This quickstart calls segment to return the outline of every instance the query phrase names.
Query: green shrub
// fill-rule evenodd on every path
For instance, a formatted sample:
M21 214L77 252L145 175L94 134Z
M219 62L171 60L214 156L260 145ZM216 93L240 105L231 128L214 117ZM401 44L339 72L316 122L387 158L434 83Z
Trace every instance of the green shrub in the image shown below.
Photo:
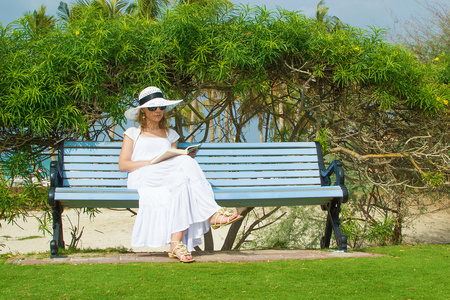
M242 248L306 248L318 248L320 245L320 239L323 235L325 226L326 217L326 213L313 206L299 206L297 207L281 207L277 215L272 216L264 221L265 223L259 226L261 229L254 231ZM261 212L255 212L256 218L260 217ZM269 226L264 226L270 223L276 221Z

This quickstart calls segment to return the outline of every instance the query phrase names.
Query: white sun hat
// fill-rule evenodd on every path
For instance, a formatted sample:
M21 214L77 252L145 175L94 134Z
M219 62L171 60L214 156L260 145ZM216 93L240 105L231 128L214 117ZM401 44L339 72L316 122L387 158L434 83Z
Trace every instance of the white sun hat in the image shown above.
M139 106L137 107L131 108L125 111L125 117L129 120L136 121L138 115L141 108L158 107L166 107L166 111L168 111L183 101L181 100L166 100L163 95L162 91L158 87L150 86L141 91L139 95Z

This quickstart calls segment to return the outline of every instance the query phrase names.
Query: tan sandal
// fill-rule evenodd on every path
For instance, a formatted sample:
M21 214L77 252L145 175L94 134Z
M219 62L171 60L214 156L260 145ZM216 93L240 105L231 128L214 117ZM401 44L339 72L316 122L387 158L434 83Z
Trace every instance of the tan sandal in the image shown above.
M214 220L214 224L211 225L212 230L213 229L217 229L231 224L243 218L242 216L238 214L234 214L230 212L223 208L220 209L220 210L215 213ZM217 223L217 221L220 216L220 218L227 217L227 222L223 223ZM238 216L233 219L231 219L231 218L236 215Z
M173 241L170 243L177 243L177 245L172 251L168 253L169 258L172 258L179 259L180 262L187 263L194 262L195 260L190 253L186 248L186 247L182 242L178 241ZM189 256L190 256L193 258L189 259L184 259ZM178 251L175 250L179 249L178 250ZM180 257L177 256L180 255Z

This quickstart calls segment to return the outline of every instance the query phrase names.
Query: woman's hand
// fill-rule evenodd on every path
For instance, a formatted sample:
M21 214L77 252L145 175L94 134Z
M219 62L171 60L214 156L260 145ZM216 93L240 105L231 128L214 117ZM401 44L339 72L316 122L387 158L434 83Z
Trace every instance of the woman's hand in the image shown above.
M195 149L195 150L189 153L188 155L193 158L195 158L197 154L197 150L199 149Z

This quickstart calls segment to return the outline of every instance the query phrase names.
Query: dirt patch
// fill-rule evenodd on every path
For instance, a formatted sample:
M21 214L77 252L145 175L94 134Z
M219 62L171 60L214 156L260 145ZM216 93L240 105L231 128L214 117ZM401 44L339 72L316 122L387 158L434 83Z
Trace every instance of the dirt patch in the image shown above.
M446 244L450 243L450 208L445 209L437 207L432 207L428 213L423 214L406 224L406 228L404 230L403 242L409 244Z
M72 226L77 226L83 233L77 247L81 249L89 249L124 248L131 249L131 237L133 227L135 220L135 216L130 212L124 209L102 209L101 213L90 219L88 215L84 214L80 215L79 225L78 222L78 216L74 209L66 209L63 214L63 231L64 241L67 246L71 241L71 230ZM38 230L39 222L32 216L39 216L40 212L30 212L31 216L24 221L19 219L16 225L2 223L0 230L0 244L5 245L0 248L0 253L7 253L19 254L46 252L50 250L49 244L52 239L52 234L44 234ZM223 240L227 232L226 228L213 230L214 240L217 245L217 249L220 249L219 243ZM132 249L136 252L167 251L170 249L168 245L167 247L155 248L144 247Z

